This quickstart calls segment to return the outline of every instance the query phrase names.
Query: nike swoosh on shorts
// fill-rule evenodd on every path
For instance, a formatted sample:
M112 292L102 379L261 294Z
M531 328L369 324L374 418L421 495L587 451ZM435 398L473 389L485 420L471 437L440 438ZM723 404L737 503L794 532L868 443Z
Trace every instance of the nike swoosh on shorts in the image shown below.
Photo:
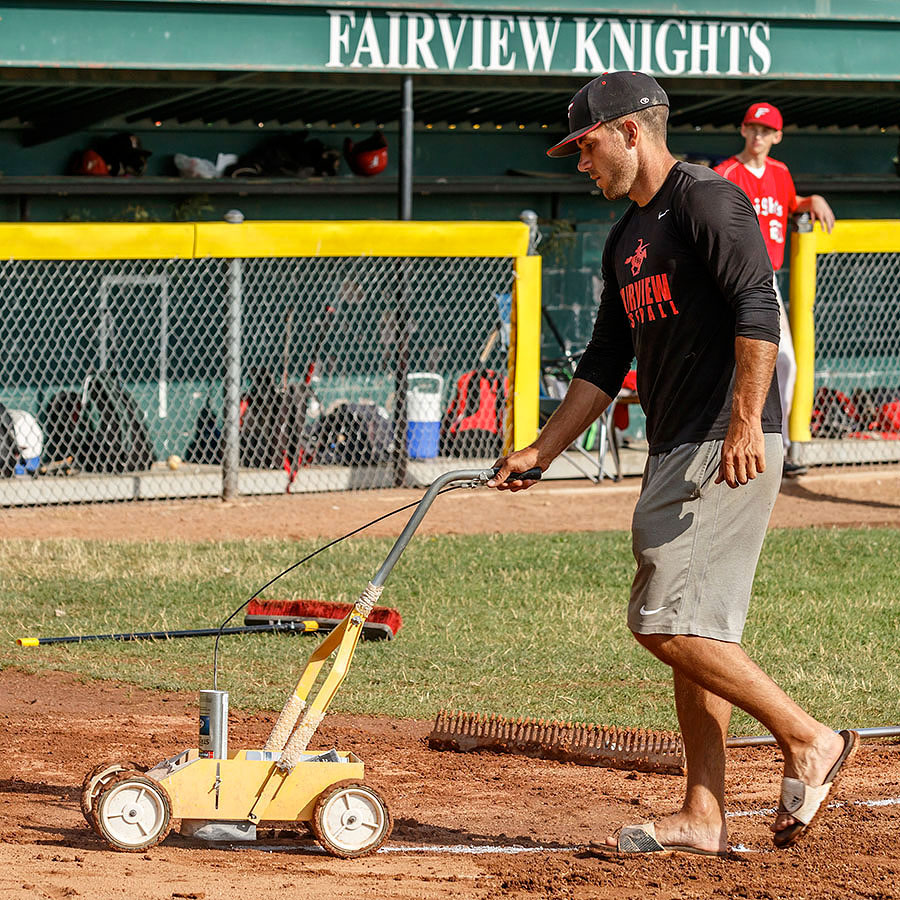
M661 607L654 609L648 609L642 605L640 612L641 615L653 615L664 610L670 607Z

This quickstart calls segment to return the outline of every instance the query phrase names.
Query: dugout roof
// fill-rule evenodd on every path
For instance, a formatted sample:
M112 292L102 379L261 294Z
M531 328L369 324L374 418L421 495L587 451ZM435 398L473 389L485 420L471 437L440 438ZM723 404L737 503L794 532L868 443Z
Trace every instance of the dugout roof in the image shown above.
M566 104L575 90L598 71L635 67L653 72L670 93L673 128L734 128L749 102L763 97L781 106L787 128L896 130L900 119L900 4L863 0L757 0L751 16L737 0L695 3L617 1L602 12L589 0L443 0L439 3L335 0L326 5L290 0L48 0L40 2L0 2L0 127L21 130L24 144L34 144L93 127L150 125L250 128L262 123L287 129L363 124L390 125L399 120L401 80L415 76L414 119L420 127L470 126L563 129Z

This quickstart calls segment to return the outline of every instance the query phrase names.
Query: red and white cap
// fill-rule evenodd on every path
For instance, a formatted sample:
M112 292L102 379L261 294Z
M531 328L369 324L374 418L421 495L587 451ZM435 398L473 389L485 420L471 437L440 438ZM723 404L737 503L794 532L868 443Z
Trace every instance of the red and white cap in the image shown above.
M774 129L779 131L782 130L783 124L782 114L775 106L770 103L764 102L757 102L749 107L743 119L743 124L760 124Z

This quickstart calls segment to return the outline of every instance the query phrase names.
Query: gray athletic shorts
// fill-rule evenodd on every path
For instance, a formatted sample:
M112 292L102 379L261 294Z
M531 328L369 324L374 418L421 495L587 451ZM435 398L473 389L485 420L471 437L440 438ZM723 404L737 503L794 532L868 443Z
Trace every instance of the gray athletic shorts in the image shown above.
M641 495L634 510L632 530L634 554L638 567L633 583L628 612L628 626L634 633L696 635L739 644L745 623L756 566L781 481L783 452L781 434L765 434L766 471L744 485L732 489L725 483L716 484L723 442L719 440L681 445L667 452L649 456L644 472Z

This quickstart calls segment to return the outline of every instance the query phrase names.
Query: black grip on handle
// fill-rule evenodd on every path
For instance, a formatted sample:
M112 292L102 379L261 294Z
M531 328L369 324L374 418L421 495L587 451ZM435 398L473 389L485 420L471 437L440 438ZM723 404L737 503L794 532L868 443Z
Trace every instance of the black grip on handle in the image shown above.
M521 480L540 480L542 477L542 471L538 466L522 473L513 473L509 475L505 481L505 483ZM498 467L493 469L495 476L500 470Z

